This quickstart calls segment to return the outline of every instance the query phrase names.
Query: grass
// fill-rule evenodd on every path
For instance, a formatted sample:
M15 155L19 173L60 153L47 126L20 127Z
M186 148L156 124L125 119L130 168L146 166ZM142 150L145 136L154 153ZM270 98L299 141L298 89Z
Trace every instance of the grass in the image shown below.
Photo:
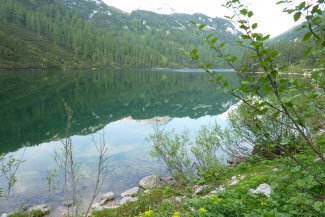
M20 212L15 212L9 215L9 217L42 217L48 215L44 213L40 210L34 210L30 212L26 212L18 211Z
M171 186L153 190L150 194L140 194L137 202L128 203L116 209L107 209L93 213L93 217L126 216L175 216L196 216L200 217L205 216L268 216L272 217L283 216L325 216L325 204L324 199L325 191L313 178L310 173L316 174L323 179L325 178L324 170L322 162L316 162L310 165L309 172L303 170L287 158L272 160L259 160L244 162L233 168L229 167L225 168L224 177L215 177L214 181L215 185L211 184L211 189L215 189L219 185L223 185L225 189L218 191L214 194L195 196L192 195L192 185L175 187ZM272 187L273 191L270 197L259 194L247 193L250 188L254 188L263 183L267 183ZM185 196L181 202L165 202L164 199L176 196ZM237 176L245 177L235 185L229 185L229 179L233 176ZM304 154L297 157L313 163L314 156Z

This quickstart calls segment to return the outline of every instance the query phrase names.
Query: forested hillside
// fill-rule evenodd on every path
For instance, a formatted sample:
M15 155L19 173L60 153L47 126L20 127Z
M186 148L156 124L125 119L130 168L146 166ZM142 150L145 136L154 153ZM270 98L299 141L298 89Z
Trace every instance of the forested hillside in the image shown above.
M0 0L0 68L86 68L95 67L118 68L141 68L164 67L192 67L192 62L182 52L197 48L202 51L201 58L207 61L213 61L202 41L195 33L196 28L191 22L207 23L206 32L216 32L227 44L226 49L235 52L239 55L241 51L233 47L239 34L230 22L219 18L210 18L202 14L189 15L181 14L163 15L145 11L136 11L130 14L125 13L115 8L108 6L101 1L76 0ZM216 65L222 68L225 63L221 62Z
M294 65L298 65L304 67L316 66L321 64L316 61L317 50L321 49L320 47L316 47L314 43L303 37L309 31L305 28L301 28L301 25L298 25L278 36L272 39L269 43L272 48L281 52L281 56L277 59L279 64ZM315 52L311 52L312 49Z
M278 65L282 65L291 66L293 71L297 72L301 70L313 67L318 68L322 64L319 60L318 56L319 57L322 47L317 47L314 43L303 36L309 31L305 28L302 28L303 23L292 28L276 37L269 39L266 43L269 48L279 51L280 54L275 60ZM241 60L242 65L254 67L257 63L255 60L255 63L251 57L253 52L247 49Z

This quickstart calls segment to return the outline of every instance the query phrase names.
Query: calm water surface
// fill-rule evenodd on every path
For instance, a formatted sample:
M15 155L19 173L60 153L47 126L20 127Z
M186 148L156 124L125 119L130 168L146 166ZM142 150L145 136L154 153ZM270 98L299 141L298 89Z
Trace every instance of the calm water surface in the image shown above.
M236 102L228 96L218 94L218 89L208 81L210 77L206 73L190 71L185 72L181 70L171 71L130 70L126 71L95 71L61 71L45 72L41 71L29 72L0 72L0 153L19 157L24 153L23 158L24 162L17 172L18 181L13 190L10 208L14 209L24 204L39 204L49 202L47 182L46 178L49 170L57 168L54 158L54 151L59 151L65 134L66 118L63 102L67 102L73 111L73 120L71 132L76 161L80 163L81 173L79 192L85 203L92 189L97 161L97 151L92 141L92 137L98 140L101 133L105 136L105 141L108 145L110 155L108 173L101 192L113 191L118 194L129 188L137 185L137 181L146 175L155 174L165 174L165 167L150 156L151 146L146 139L153 131L153 125L158 123L167 130L174 130L178 132L188 130L192 139L201 126L217 122L224 126L226 122L226 111ZM55 183L55 189L51 200L54 207L59 207L62 202L63 192L60 183ZM0 213L7 209L7 201L0 197ZM236 81L232 72L225 72L225 76L232 77L234 85ZM4 186L3 176L0 180L0 186Z

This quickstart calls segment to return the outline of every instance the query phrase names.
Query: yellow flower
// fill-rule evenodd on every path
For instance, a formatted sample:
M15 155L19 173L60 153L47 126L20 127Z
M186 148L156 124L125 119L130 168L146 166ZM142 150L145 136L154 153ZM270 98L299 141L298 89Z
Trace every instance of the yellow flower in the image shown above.
M175 212L172 217L180 217L180 212Z
M199 211L200 213L204 213L203 214L207 212L208 211L204 208L200 208Z
M153 216L151 215L155 212L151 210L149 210L144 212L144 216Z

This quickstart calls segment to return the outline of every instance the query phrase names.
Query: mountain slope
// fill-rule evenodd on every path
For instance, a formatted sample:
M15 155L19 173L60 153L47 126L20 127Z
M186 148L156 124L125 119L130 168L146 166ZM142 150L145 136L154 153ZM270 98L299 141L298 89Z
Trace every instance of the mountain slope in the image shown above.
M209 62L214 61L208 48L195 33L196 28L190 21L207 24L206 32L215 32L220 39L227 42L226 50L241 53L233 46L239 34L230 22L219 18L212 18L199 14L190 15L178 14L165 15L146 11L135 11L130 14L123 12L116 8L108 6L100 0L1 0L0 9L0 25L7 27L0 30L2 35L8 42L0 41L0 47L6 48L0 52L0 68L17 68L71 67L105 67L114 68L118 67L129 68L174 67L193 67L192 61L181 53L182 50L188 51L200 47L202 59ZM28 34L32 38L39 38L42 43L34 43L23 37ZM25 53L23 62L18 53ZM217 66L224 66L222 61ZM26 32L21 34L18 32Z
M309 48L313 48L314 51L316 51L320 48L314 46L315 45L312 40L306 41L302 40L307 31L308 33L308 28L301 28L301 24L289 29L289 30L274 38L269 41L268 43L270 47L279 51L280 55L278 59L278 64L293 65L299 65L304 68L312 66L319 67L319 63L316 62L316 58L314 53L309 53L308 56L306 52Z

